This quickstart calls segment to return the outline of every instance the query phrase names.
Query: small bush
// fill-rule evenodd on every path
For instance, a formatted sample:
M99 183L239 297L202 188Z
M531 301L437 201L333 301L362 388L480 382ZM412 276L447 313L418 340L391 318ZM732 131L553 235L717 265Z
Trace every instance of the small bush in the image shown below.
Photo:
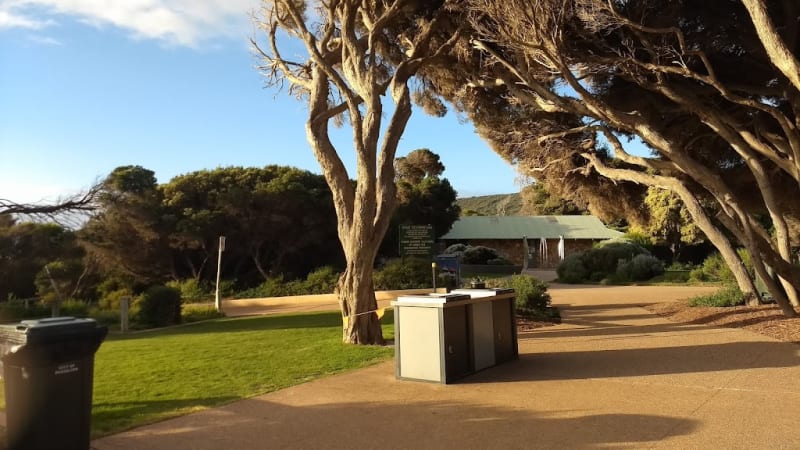
M640 246L630 241L623 239L612 239L598 243L591 249L582 254L583 263L589 273L601 273L605 275L616 272L616 270L620 260L629 260L640 254L648 254L647 250Z
M729 285L712 294L695 297L689 300L689 305L693 307L701 306L716 307L728 307L744 305L746 301L746 296L734 285Z
M499 257L497 258L491 259L487 261L487 265L512 265L512 262L507 259L503 257Z
M64 301L59 305L59 312L60 316L84 317L88 317L89 313L90 305L84 301L72 299Z
M431 287L432 283L432 278L431 265L429 261L422 259L406 259L405 261L397 259L388 263L381 269L374 272L373 276L374 286L376 290L390 290L411 289Z
M139 298L137 302L138 310L136 317L136 321L145 326L152 327L161 327L180 323L181 317L181 295L178 289L160 285L155 285L147 289Z
M690 273L690 281L733 283L735 278L727 264L719 253L714 253L705 260L702 265L694 269ZM737 251L751 277L755 275L749 253L744 248Z
M510 279L509 286L515 290L516 296L516 305L518 309L543 309L550 306L551 297L547 292L548 285L544 282L528 275L513 275Z
M184 308L181 313L181 319L183 323L189 323L220 318L224 317L224 315L216 310L215 306L207 305L188 305L188 307Z
M468 247L467 245L458 243L459 244L454 244L448 247L444 250L443 254L448 255L454 255L461 256Z
M88 317L89 317L97 321L98 324L103 325L109 326L118 325L120 322L120 312L117 310L110 310L102 309L98 307L93 307L88 310Z
M121 298L125 297L129 297L133 299L132 293L130 289L126 288L122 288L120 289L114 290L103 293L98 302L98 304L102 309L109 310L117 311L119 310ZM133 302L129 302L129 306L130 304Z
M566 283L579 283L587 281L599 282L615 274L617 279L625 278L625 274L618 274L617 270L621 261L630 261L639 255L651 255L642 246L625 239L613 239L598 243L591 249L584 252L570 255L558 266L557 271L560 281ZM647 271L655 269L655 264L648 258L646 263L643 258L635 270ZM661 269L663 272L663 264L660 264Z
M51 313L50 307L37 301L30 301L27 308L23 300L16 300L0 303L0 322L17 322L21 320L49 317Z
M664 272L664 263L657 258L648 254L638 254L633 259L626 261L619 261L616 273L621 278L633 281L640 281L650 279Z
M483 265L487 264L489 260L496 259L500 257L496 250L483 246L470 246L462 253L462 263L467 264Z
M328 294L333 292L337 284L340 275L332 266L324 266L308 274L304 284L304 289L307 294Z
M582 254L578 253L579 254L572 254L566 257L564 261L558 266L556 271L560 282L574 284L580 283L587 279L588 273L582 261Z
M287 295L287 290L282 276L275 277L271 277L266 280L256 287L239 292L236 296L238 298L253 298L276 297Z
M195 279L186 279L184 280L179 280L167 282L165 286L174 288L180 291L182 301L185 303L191 303L204 302L210 299L214 295L210 290L205 288Z

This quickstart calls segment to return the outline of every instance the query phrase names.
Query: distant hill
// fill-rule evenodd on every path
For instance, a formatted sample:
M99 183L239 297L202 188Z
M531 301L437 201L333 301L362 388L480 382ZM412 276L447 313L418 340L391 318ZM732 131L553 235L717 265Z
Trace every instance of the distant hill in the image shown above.
M500 194L461 198L457 199L457 203L460 207L464 216L467 211L474 211L482 215L490 216L499 215L510 216L519 215L522 207L522 200L519 193L513 193L511 194Z

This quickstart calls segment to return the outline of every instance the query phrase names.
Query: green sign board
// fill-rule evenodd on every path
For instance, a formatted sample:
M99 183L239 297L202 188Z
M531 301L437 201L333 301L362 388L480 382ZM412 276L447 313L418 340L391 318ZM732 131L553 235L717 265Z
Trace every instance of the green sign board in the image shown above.
M399 230L399 247L400 255L404 257L408 256L431 257L435 237L433 225L400 225Z

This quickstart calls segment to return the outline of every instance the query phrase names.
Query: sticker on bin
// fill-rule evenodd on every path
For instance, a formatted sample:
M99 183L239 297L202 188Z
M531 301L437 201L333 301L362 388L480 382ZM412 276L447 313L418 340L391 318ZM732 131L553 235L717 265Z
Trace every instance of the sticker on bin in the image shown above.
M56 375L62 375L77 372L80 370L77 364L73 362L74 363L70 363L62 364L58 365L54 373Z

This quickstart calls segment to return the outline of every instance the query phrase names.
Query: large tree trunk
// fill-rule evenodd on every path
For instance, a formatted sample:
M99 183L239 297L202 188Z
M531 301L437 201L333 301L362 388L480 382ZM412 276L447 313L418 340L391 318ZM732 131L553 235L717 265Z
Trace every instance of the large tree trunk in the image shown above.
M376 314L377 304L373 286L371 261L375 260L367 255L356 255L353 261L348 261L346 270L340 278L335 292L343 315L345 324L343 328L343 342L355 344L370 344L381 345L385 344L380 323Z

